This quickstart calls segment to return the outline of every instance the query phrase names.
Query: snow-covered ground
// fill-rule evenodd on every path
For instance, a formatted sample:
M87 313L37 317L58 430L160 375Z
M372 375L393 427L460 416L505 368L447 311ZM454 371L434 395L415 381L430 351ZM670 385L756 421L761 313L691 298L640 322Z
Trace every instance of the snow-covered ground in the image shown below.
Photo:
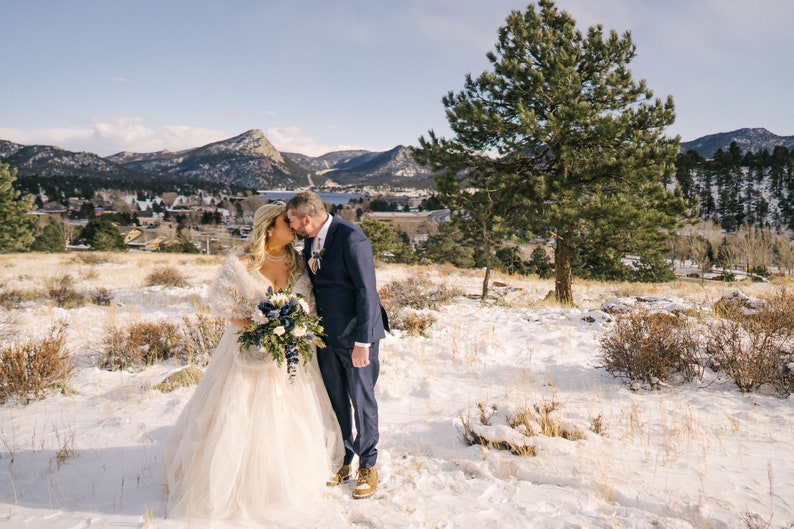
M613 319L600 309L605 301L643 295L708 310L711 303L735 289L757 297L781 287L776 284L675 282L663 286L574 282L575 309L561 308L543 300L554 281L496 276L499 301L485 305L464 295L439 309L426 337L411 337L396 331L382 342L382 373L377 387L381 412L380 489L374 498L358 502L351 498L353 484L328 490L324 502L296 513L276 513L258 527L468 528L501 527L570 528L704 528L787 527L794 522L794 410L789 399L739 392L735 385L710 373L701 381L654 391L634 391L598 366L598 339ZM164 492L156 474L163 440L194 388L184 388L165 394L150 388L179 367L169 362L138 373L102 371L91 363L108 326L144 319L174 319L205 309L207 288L219 268L220 258L176 255L118 254L101 263L87 264L77 255L0 255L0 286L24 290L43 289L49 277L69 273L82 289L109 288L114 298L110 306L86 305L69 311L41 302L0 313L4 341L42 335L53 322L67 322L67 346L79 364L68 395L55 394L29 405L0 405L0 527L14 529L240 527L233 523L167 519ZM477 425L482 408L493 417L483 434L516 436L504 418L533 406L555 406L558 423L580 430L584 438L572 441L557 437L532 436L526 441L535 448L535 457L463 443L464 424ZM384 265L378 269L379 284L420 275L475 296L481 289L481 272ZM188 287L146 287L145 278L150 271L164 265L179 267L188 278Z

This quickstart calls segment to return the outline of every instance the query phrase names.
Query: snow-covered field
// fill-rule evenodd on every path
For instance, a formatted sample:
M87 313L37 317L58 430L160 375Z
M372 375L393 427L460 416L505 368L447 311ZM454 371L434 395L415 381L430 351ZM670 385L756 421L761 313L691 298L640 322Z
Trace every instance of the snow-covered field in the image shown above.
M440 309L426 337L411 337L396 331L382 342L382 373L377 387L381 412L380 489L374 498L358 502L351 498L353 484L328 490L326 500L297 513L276 513L258 527L389 528L459 528L510 527L565 528L698 528L787 527L794 522L794 408L790 399L742 393L710 372L702 381L654 391L632 391L624 382L598 367L598 339L613 319L600 309L605 301L640 295L656 296L708 311L711 302L736 289L757 297L781 287L774 284L669 283L663 286L574 282L575 309L564 309L543 300L554 282L497 276L499 302L484 305L464 295ZM4 341L40 336L55 322L67 322L67 347L79 363L68 394L55 394L33 404L0 405L0 528L19 529L238 527L235 523L167 519L165 497L157 472L163 438L194 390L186 387L166 394L150 388L179 367L169 362L138 373L103 371L91 364L108 326L144 319L174 319L205 309L207 288L219 269L220 257L117 253L100 263L88 264L77 255L0 255L0 285L10 289L43 289L48 277L71 274L81 289L109 288L114 298L110 306L87 305L67 311L42 302L0 313ZM516 435L503 420L523 408L554 403L557 420L584 433L582 440L535 436L527 441L536 448L534 457L463 443L463 423L478 424L481 407L493 415L488 435ZM378 268L378 285L420 275L475 296L481 290L481 272L385 265ZM145 287L146 274L164 265L179 267L188 279L188 287Z

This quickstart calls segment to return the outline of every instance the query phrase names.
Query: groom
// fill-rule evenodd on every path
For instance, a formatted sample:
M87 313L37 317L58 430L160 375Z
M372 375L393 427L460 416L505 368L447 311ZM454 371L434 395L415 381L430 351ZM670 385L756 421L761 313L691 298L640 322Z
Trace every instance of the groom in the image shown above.
M296 234L305 238L303 251L307 264L319 315L326 333L327 347L318 352L318 362L330 400L340 426L345 447L343 466L326 482L330 487L348 481L352 475L351 464L355 454L359 456L358 481L352 497L357 499L366 498L377 492L378 474L376 470L378 431L378 408L374 391L379 372L379 343L389 326L377 292L372 248L366 236L359 227L327 213L322 199L315 193L307 191L296 194L288 201L286 207L290 226ZM352 434L355 420L356 436Z

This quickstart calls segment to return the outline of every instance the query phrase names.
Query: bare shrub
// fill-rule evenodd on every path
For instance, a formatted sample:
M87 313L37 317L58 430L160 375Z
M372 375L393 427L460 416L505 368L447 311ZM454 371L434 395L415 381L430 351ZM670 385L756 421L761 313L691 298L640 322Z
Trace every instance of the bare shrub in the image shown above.
M215 317L204 313L197 313L192 316L183 315L182 322L183 345L182 358L186 364L203 366L207 365L228 324L224 318Z
M433 315L416 311L429 310L437 310L442 306L449 303L453 298L462 294L459 290L448 287L444 284L436 285L423 276L401 280L391 281L379 290L381 301L388 315L390 327L394 329L404 330L410 335L424 335L426 331L436 320Z
M182 335L177 325L167 321L154 322L148 321L141 321L132 323L123 328L113 327L107 329L101 348L101 355L98 363L101 368L113 371L118 370L137 370L180 354Z
M112 261L110 253L104 252L78 252L73 254L73 260L83 264L92 265L110 262Z
M401 280L391 281L378 291L385 308L406 307L417 309L426 309L437 310L442 306L449 303L453 298L462 294L459 290L449 287L445 284L433 284L425 275Z
M58 306L64 308L73 308L83 306L86 302L86 296L75 288L75 279L69 274L64 274L50 279L47 283L47 292L50 299Z
M406 311L400 311L389 320L391 328L403 330L410 336L425 336L428 329L437 320L434 315L422 312Z
M71 377L75 367L70 356L64 347L65 341L65 324L51 329L48 335L40 339L14 342L0 348L0 402L4 403L11 399L18 399L25 403L44 398L49 390L56 388L63 388Z
M90 295L90 299L93 304L103 306L109 306L113 298L113 294L111 290L105 287L97 287Z
M656 384L661 381L669 381L674 374L681 374L688 382L702 375L702 364L698 352L698 340L687 317L664 312L650 312L645 309L637 309L618 316L612 329L600 338L600 357L605 368L613 374L622 374L633 380Z
M184 287L188 285L188 281L182 272L178 268L171 266L163 266L154 270L147 275L145 280L146 286Z
M746 301L722 303L719 310L724 317L710 324L706 350L712 360L712 367L716 370L724 370L742 392L754 391L765 385L773 386L781 394L788 395L794 392L794 319L794 300L785 289L769 298L755 303L749 310Z

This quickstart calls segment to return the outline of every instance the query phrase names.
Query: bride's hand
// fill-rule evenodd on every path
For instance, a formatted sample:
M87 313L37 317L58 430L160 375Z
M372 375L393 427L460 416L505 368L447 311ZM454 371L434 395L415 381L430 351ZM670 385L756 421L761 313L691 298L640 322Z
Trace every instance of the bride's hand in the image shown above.
M231 320L230 318L230 323L237 327L241 329L245 329L249 327L251 325L252 321L251 319L240 319L232 318Z

